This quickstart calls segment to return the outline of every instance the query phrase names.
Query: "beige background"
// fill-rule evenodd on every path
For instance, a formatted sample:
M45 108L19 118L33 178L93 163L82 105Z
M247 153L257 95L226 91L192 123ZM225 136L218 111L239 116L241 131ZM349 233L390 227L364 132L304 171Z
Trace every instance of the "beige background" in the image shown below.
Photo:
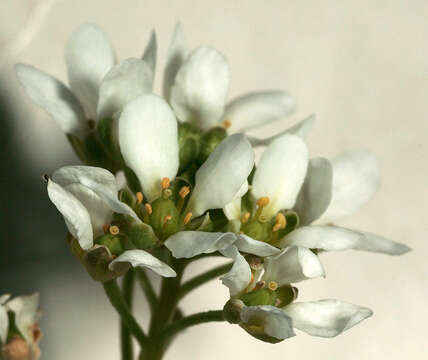
M17 86L10 63L18 61L30 63L65 80L65 69L62 52L68 35L79 24L89 21L100 24L111 37L120 59L141 54L152 27L156 28L160 45L159 70L163 66L167 43L175 21L183 21L190 45L210 44L228 56L232 70L231 96L253 89L285 88L295 95L300 107L295 117L268 129L266 133L286 126L310 113L316 113L318 121L308 140L311 155L331 156L348 148L365 147L372 149L382 161L383 186L372 202L344 224L382 234L410 245L415 250L406 256L397 258L356 252L334 253L322 257L328 274L326 280L314 280L300 286L302 299L338 298L370 307L376 312L373 318L335 339L311 338L303 334L277 345L264 344L249 337L238 327L226 324L205 325L193 328L180 337L168 352L167 359L253 359L268 358L344 360L369 359L426 359L428 315L427 305L428 203L427 179L428 129L427 109L428 83L428 2L420 0L382 1L297 1L286 0L248 1L162 1L65 0L54 3L29 45L0 69L0 81L8 85L8 94L20 115L17 125L30 168L51 168L65 163L72 155L64 136L45 113L35 108ZM118 359L115 317L103 295L99 285L91 282L80 269L79 276L56 276L53 268L51 276L39 280L45 318L44 359ZM21 28L36 1L2 0L0 4L0 43L4 45L8 38ZM187 313L221 307L227 298L227 290L218 282L213 282L185 299L183 307ZM137 316L144 319L144 302ZM209 265L199 264L200 269Z

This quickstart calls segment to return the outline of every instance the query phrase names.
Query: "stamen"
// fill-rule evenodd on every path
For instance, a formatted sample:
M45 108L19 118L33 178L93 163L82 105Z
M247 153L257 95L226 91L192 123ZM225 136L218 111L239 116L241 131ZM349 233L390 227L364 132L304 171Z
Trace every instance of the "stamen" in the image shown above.
M137 200L137 204L141 205L143 201L144 197L142 193L143 192L137 192L136 195Z
M179 194L179 195L183 200L190 192L190 188L188 186L184 186L180 189Z
M190 221L192 217L192 212L188 212L185 216L183 221L186 226Z
M258 281L255 286L255 289L260 289L265 287L266 283L265 281Z
M276 217L276 222L273 228L273 232L276 232L280 230L280 229L284 229L286 226L286 220L285 216L281 213L278 213Z
M268 285L268 288L273 291L277 290L278 286L278 283L274 281L270 281Z
M106 235L109 231L109 229L110 225L108 224L104 224L103 227L103 231Z
M145 206L146 211L148 215L151 215L152 213L152 206L148 203L147 203L143 206Z
M270 200L269 197L263 197L259 198L256 202L256 203L259 208L263 208L264 207L268 204Z
M109 229L110 234L115 235L119 234L120 229L119 228L118 226L114 225L112 226L110 226Z
M161 182L161 185L162 189L166 189L170 187L170 179L166 177L164 177Z
M244 213L241 219L241 221L243 224L247 222L249 219L251 215L249 212L245 212L247 213Z
M168 215L164 217L164 227L167 223L167 222L171 220L172 218L172 216L170 215Z
M227 129L231 127L231 121L227 119L226 118L223 122L224 129L225 128Z

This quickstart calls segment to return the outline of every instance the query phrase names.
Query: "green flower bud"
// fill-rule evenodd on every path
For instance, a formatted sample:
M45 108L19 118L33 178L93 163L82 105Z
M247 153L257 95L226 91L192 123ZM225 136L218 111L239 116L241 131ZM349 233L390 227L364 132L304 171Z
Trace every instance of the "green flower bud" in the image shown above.
M119 190L118 196L119 200L127 204L128 206L133 207L134 207L136 200L133 194L126 188Z
M290 285L280 286L276 291L276 293L278 300L278 307L283 307L289 304L295 300L297 298L298 294L298 289Z
M248 306L270 305L274 306L277 298L275 291L273 291L267 288L262 288L260 289L254 290L241 296L241 300Z
M102 245L108 248L111 254L117 256L118 256L124 252L124 249L122 241L122 236L120 235L104 234L95 239L94 243L98 245Z
M155 247L160 243L154 232L152 228L148 225L144 223L140 224L136 224L130 227L129 232L129 239L134 246L139 249L147 249Z
M173 201L169 198L165 198L162 196L157 199L151 204L152 208L152 212L150 216L150 223L153 229L160 239L164 240L179 230L179 213Z
M257 220L255 221L251 221L246 223L241 227L241 231L252 238L261 241L267 241L270 239L272 232L272 225L268 222L264 222Z
M104 246L98 246L87 252L85 254L83 258L83 263L91 277L96 281L103 282L109 281L114 279L126 273L130 267L129 263L120 263L116 264L114 271L109 270L108 265L113 259L113 257L109 250Z
M179 156L179 174L183 171L197 158L199 150L199 146L200 136L199 132L193 129L190 124L186 123L180 123L178 129Z
M240 323L240 313L244 305L244 304L241 300L235 299L231 299L224 305L223 312L224 317L228 322L232 324L236 324Z
M200 145L200 151L197 160L199 165L205 162L216 147L220 144L222 140L226 138L227 134L225 128L221 127L215 127L204 133L201 138Z

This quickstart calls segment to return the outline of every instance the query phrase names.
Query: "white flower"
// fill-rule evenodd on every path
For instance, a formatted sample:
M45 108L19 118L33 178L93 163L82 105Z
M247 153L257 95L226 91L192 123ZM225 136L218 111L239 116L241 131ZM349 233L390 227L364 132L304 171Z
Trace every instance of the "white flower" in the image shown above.
M112 220L113 212L128 215L137 223L142 222L131 208L117 199L118 188L114 175L105 169L86 166L66 166L53 173L52 178L48 180L48 194L51 200L63 216L70 233L77 239L82 249L90 251L94 248L94 238L103 233L103 225L109 225ZM125 251L108 265L113 271L117 263L127 262L134 266L140 266L148 268L162 276L171 277L176 275L173 269L144 250L136 249Z
M15 359L17 354L21 355L20 359L27 360L37 360L40 356L40 350L38 344L41 337L41 332L38 323L40 315L38 311L39 303L39 294L35 294L28 296L18 296L9 301L10 295L4 295L0 297L0 339L3 346L2 351L3 355L6 360L11 359ZM8 312L14 313L13 322L13 326L19 331L19 336L16 335L8 339L8 329L12 326L9 322Z
M149 202L155 201L161 194L162 189L161 182L165 178L173 181L178 171L179 159L179 151L177 135L177 124L174 114L169 106L162 98L152 95L143 95L132 101L125 107L119 121L119 138L121 150L126 163L135 173ZM227 138L216 147L209 157L196 173L196 184L188 203L186 213L191 212L194 217L201 215L208 209L222 208L226 204L231 201L250 173L254 163L254 153L247 139L241 134L236 134Z
M151 92L156 58L156 39L154 33L143 55L143 59L130 58L116 65L116 57L107 36L96 24L84 24L74 31L67 44L65 52L65 60L67 67L70 88L52 76L29 65L17 64L16 69L17 77L32 100L47 111L54 118L65 133L81 137L86 135L90 131L89 118L94 121L113 116L117 112L121 110L126 103L143 93Z
M266 124L283 119L293 113L295 109L295 102L287 92L279 90L273 90L253 92L240 96L227 102L230 80L230 69L226 58L218 51L210 47L203 46L188 52L182 26L177 24L170 43L164 75L164 96L169 101L175 112L179 121L192 123L196 128L206 130L214 126L224 126L230 134L241 132L259 127ZM311 126L312 121L308 120L296 127L300 128L305 127L301 132L296 128L290 130L304 135ZM262 145L271 140L251 139L255 145Z
M223 276L222 281L229 289L232 299L238 299L242 300L239 316L241 325L247 332L260 339L272 342L279 341L294 336L293 327L305 332L313 336L332 337L337 335L357 324L373 314L370 309L335 300L323 300L312 302L293 302L295 297L294 288L289 284L325 275L323 268L316 255L308 249L297 247L291 247L274 256L266 258L262 270L252 270L246 260L236 251L228 250L229 255L235 256L234 264L230 272ZM263 291L267 292L261 295Z

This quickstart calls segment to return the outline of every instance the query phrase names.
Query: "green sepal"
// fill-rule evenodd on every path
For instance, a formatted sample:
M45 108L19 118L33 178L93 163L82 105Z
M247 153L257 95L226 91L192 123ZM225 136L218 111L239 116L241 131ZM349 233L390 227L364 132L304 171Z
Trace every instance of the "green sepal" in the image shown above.
M280 286L276 291L276 294L279 300L280 300L279 307L283 307L291 303L297 298L298 294L298 290L297 288L290 285Z
M80 245L77 239L73 237L69 232L67 235L67 241L70 247L72 254L81 262L83 262L83 259L85 252L80 246Z
M199 231L210 232L214 230L214 224L211 220L208 212L203 216L201 216L194 219L188 224L187 229L187 230L194 231Z
M129 263L122 262L115 264L115 270L111 271L108 267L109 263L114 259L112 255L108 249L104 246L97 246L85 253L83 258L83 262L89 274L95 281L104 282L112 280L126 273L130 267Z
M272 234L272 224L268 222L262 222L257 220L255 221L251 221L246 223L242 225L241 230L243 233L256 240L262 241L266 241L265 242L269 240Z
M210 218L214 225L214 227L216 231L220 231L226 227L229 221L225 215L222 209L211 209L213 210L209 210L209 214Z
M110 157L104 149L103 145L102 145L97 136L97 133L93 131L85 138L84 143L86 157L87 161L87 165L102 167L107 169L114 173L118 170L117 164Z
M283 229L279 231L279 239L281 239L288 234L294 230L298 227L300 222L298 214L295 212L290 210L284 213L283 213L286 219L286 227Z
M136 200L135 196L132 193L129 189L125 188L124 188L120 190L118 194L118 199L122 202L126 204L132 208L134 208Z
M133 193L141 192L142 190L139 180L134 171L125 165L123 165L122 168L126 178L128 186Z
M199 152L200 142L200 134L197 130L193 129L189 123L180 123L178 126L178 133L179 155L179 168L178 173L180 173L186 169L190 164L194 162L197 157Z
M101 235L95 239L94 243L97 245L101 245L107 247L112 255L118 256L124 252L123 242L122 239L124 236L119 234L117 235L113 235L108 233L106 234Z
M273 291L267 288L263 288L255 290L254 290L241 296L239 299L243 301L245 305L250 306L269 305L274 306L277 298L275 291Z
M244 303L240 300L236 299L231 299L224 305L223 310L223 315L225 320L232 324L236 324L240 323L241 319L240 318L240 313L243 307L244 307Z
M132 244L138 249L150 249L155 247L159 245L160 243L153 230L152 227L144 223L135 224L129 228L129 239Z
M66 136L69 142L78 158L83 162L81 163L88 163L88 161L86 155L86 151L84 143L81 139L76 136L70 134L66 134Z
M177 209L174 203L170 198L166 199L161 197L152 202L152 213L150 216L150 224L158 237L162 240L164 240L179 230L179 214ZM165 219L167 216L171 216L171 219L165 223Z
M250 325L241 323L240 326L249 334L255 338L264 342L269 342L267 343L275 344L283 341L283 339L281 339L275 338L266 334L265 334L263 325Z
M206 132L201 136L200 145L200 150L197 159L199 165L203 164L218 145L226 138L227 134L225 128L221 127L214 127Z
M109 117L107 118L101 119L98 121L96 130L98 135L99 140L102 144L105 150L111 158L120 163L123 161L117 136L118 130L118 119L113 117Z

